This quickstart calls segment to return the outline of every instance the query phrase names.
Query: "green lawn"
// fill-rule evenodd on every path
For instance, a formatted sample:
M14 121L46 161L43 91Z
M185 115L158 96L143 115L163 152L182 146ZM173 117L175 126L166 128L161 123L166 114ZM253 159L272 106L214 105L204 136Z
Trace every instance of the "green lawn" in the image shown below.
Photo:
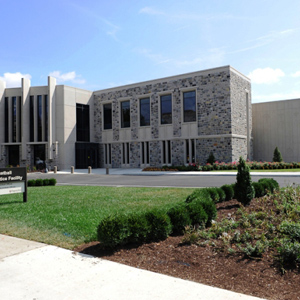
M4 195L0 196L0 233L42 242L66 248L71 249L83 243L96 240L96 229L101 219L110 214L123 213L146 210L153 207L162 207L166 208L176 202L184 201L189 194L193 191L192 189L164 188L129 188L82 186L49 186L44 187L34 187L28 188L28 203L23 203L23 194Z

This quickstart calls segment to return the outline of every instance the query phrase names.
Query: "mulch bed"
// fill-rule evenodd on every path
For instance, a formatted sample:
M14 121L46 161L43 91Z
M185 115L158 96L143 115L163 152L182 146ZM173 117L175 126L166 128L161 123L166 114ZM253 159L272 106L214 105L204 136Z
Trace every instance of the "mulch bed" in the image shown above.
M83 245L75 249L76 251L131 266L184 279L193 281L241 293L263 298L275 300L296 300L300 299L300 277L299 270L291 269L282 274L278 265L274 264L274 260L270 253L265 253L261 259L252 259L246 258L241 254L230 255L225 252L216 250L214 247L182 244L182 236L172 237L160 242L138 245L133 245L112 250L104 248L99 242L95 242ZM229 202L218 204L218 220L226 217L229 213L233 216L239 205L235 199ZM252 206L255 205L255 201L253 201Z

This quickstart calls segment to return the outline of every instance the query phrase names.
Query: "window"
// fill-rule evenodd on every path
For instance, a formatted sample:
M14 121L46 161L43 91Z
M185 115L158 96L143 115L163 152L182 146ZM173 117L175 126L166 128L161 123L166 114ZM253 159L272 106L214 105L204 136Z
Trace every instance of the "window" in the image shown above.
M16 97L12 97L12 141L15 142L16 142L17 136L17 102Z
M185 163L189 164L190 163L195 163L196 161L196 157L195 152L196 154L195 147L196 144L194 139L188 139L186 140L185 141L185 153L186 157L185 159Z
M7 97L5 97L5 142L8 143L9 141L9 98Z
M128 143L123 143L122 146L122 164L129 164L130 162L130 144Z
M29 121L30 127L30 142L34 142L34 96L30 96L30 111L29 115L30 119Z
M103 128L106 129L112 129L112 105L111 103L109 104L104 104L103 107L103 124L104 122Z
M141 142L141 164L143 165L147 165L145 164L149 165L150 163L150 161L149 156L150 158L149 151L149 142Z
M192 122L196 121L196 92L194 91L190 91L188 92L184 92L183 95L183 101L184 117L183 115L184 122Z
M164 95L160 97L161 105L161 124L172 124L172 98L171 94L167 95Z
M150 126L150 98L143 98L145 99L140 99L140 126Z
M111 165L112 160L111 157L111 144L104 144L104 159L105 165Z
M39 95L37 97L37 125L38 141L42 141L42 97L43 96Z
M130 127L130 101L125 101L121 102L121 128L126 128Z
M44 131L45 138L43 139L46 141L48 141L48 95L44 95L44 120L45 124Z
M171 141L162 141L162 164L171 164Z
M76 133L77 141L85 142L89 142L90 140L90 126L89 109L89 105L79 104L77 102L76 107Z

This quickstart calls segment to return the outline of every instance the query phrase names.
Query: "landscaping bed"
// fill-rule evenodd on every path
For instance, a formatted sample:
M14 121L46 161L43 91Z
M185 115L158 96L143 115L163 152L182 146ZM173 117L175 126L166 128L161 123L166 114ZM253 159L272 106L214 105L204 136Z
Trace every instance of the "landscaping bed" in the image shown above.
M185 235L179 236L172 236L163 241L138 245L129 245L113 249L105 248L98 242L81 245L74 250L135 267L181 278L205 284L267 299L290 300L300 299L299 290L300 278L298 264L282 264L278 258L278 252L275 246L269 248L260 256L252 257L248 256L237 248L232 253L227 249L237 247L233 245L229 245L219 236L215 238L209 238L191 239L191 232L187 231ZM217 224L232 219L239 223L243 215L261 211L276 211L276 207L268 199L269 195L262 198L256 198L252 200L249 206L245 207L235 200L217 203ZM244 214L239 213L242 207Z

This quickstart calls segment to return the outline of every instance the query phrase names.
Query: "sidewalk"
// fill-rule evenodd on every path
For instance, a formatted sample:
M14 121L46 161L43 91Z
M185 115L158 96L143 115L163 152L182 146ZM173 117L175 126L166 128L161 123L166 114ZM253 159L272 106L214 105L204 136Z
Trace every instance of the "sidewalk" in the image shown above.
M0 294L2 300L34 299L39 300L83 299L120 300L132 300L136 299L149 300L161 299L166 300L205 300L209 299L218 300L259 300L260 298L253 297L192 282L127 266L60 248L26 240L0 235Z

